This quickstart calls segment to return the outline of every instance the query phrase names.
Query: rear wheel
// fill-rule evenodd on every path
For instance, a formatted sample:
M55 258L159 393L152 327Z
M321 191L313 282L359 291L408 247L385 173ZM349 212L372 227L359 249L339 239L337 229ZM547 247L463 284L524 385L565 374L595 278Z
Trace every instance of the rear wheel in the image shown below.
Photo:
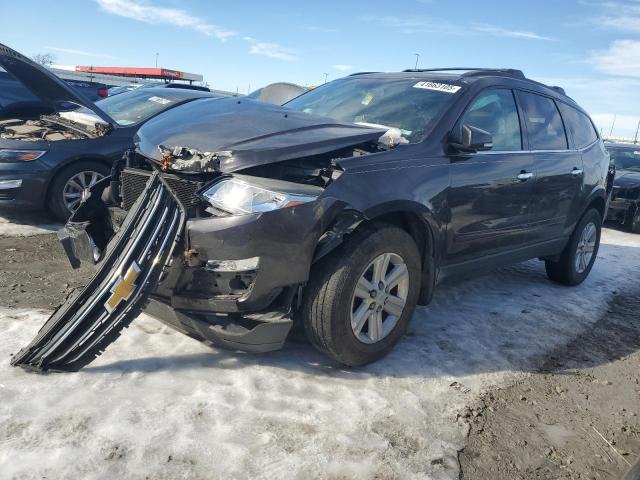
M585 214L576 227L558 262L547 260L545 264L547 274L550 279L561 284L572 286L582 283L591 271L596 258L600 242L602 217L596 209L590 209Z
M392 226L380 225L376 227L367 227L357 232L340 247L314 267L309 284L305 290L302 313L307 335L316 348L338 362L350 366L359 366L375 361L387 354L404 334L417 303L420 287L420 255L412 237L403 230Z
M102 179L110 173L110 168L101 163L93 161L82 161L73 164L65 168L59 172L53 181L49 190L47 205L52 214L59 220L64 222L77 208L81 202L82 192Z

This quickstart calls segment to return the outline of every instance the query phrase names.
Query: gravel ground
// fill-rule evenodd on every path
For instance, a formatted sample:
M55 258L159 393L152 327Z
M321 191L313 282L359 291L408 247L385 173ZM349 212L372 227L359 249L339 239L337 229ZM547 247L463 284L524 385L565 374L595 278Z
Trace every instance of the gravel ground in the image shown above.
M575 289L560 288L546 280L538 262L530 262L487 275L440 286L432 306L418 311L406 340L386 359L358 372L330 369L308 345L294 345L268 356L246 356L208 348L143 317L91 367L75 375L31 376L0 365L0 393L11 400L0 406L0 479L10 466L9 478L33 478L58 474L73 478L177 478L211 478L213 472L236 479L250 471L263 478L455 478L476 479L619 478L640 452L640 284L635 279L633 262L638 262L638 240L629 234L607 230L608 241L596 269L586 284ZM92 275L91 267L72 271L54 234L25 237L0 237L0 300L4 356L28 342L49 311ZM174 459L183 457L191 463L175 465ZM82 452L90 457L69 463ZM37 463L37 471L18 466ZM221 419L234 417L233 428ZM110 411L104 420L96 413ZM156 441L171 435L172 442Z
M507 388L492 390L481 396L477 403L461 413L470 425L470 434L465 448L460 454L462 478L467 479L619 479L640 457L640 312L640 289L619 293L610 303L608 311L593 327L566 345L552 351L543 358L540 371Z
M26 308L52 309L62 302L69 292L74 288L82 286L86 280L90 279L93 271L89 266L74 271L71 267L58 240L55 235L35 235L27 237L0 237L0 305L9 307Z

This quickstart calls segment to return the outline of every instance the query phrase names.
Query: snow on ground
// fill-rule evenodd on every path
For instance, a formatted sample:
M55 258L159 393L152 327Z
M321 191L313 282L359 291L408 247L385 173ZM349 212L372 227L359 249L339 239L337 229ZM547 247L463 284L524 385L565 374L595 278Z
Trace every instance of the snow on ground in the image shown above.
M39 214L33 213L11 213L3 212L0 216L0 236L4 236L19 237L54 233L63 226L54 221Z
M579 334L604 314L614 291L639 283L640 237L605 229L600 255L588 280L580 287L568 288L547 282L542 262L532 261L476 278L439 285L432 306L418 309L408 335L386 359L361 370L336 369L305 343L288 343L283 351L260 355L235 353L206 347L143 315L93 364L79 373L38 375L8 366L8 356L29 341L46 318L46 312L0 310L0 446L0 478L164 479L259 478L286 479L458 478L457 451L464 445L465 425L457 420L457 412L474 401L484 387L507 383L536 367L542 355Z

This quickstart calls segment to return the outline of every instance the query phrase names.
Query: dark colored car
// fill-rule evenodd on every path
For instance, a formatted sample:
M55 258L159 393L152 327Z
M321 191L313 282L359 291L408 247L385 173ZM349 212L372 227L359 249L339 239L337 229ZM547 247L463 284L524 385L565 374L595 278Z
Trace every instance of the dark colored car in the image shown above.
M282 105L299 96L309 90L308 88L295 84L284 82L279 82L277 83L273 83L252 92L246 97L269 103L272 103L278 105Z
M301 322L314 346L339 363L354 366L374 361L388 353L405 332L417 304L428 305L437 282L448 276L475 273L534 258L543 259L550 280L574 286L586 279L596 259L606 206L609 157L588 115L560 89L533 82L516 70L446 70L359 74L331 82L300 96L283 107L247 99L204 100L180 106L147 122L137 133L135 150L114 168L113 176L94 185L59 236L72 264L98 263L98 274L50 318L32 343L13 357L12 364L43 370L77 370L98 356L142 310L200 341L240 350L265 351L281 348L294 322Z
M31 93L24 85L8 73L0 70L0 119L7 118L15 112L19 115L25 115L25 111L31 117L46 113L50 113L38 98ZM63 80L77 92L83 95L90 101L97 101L108 96L109 92L107 86L102 83L74 80ZM30 114L31 111L35 111L35 114Z
M613 187L613 191L607 217L608 220L621 223L634 233L640 233L640 145L632 144L620 144L606 143L606 147L609 152L616 171L616 175Z
M93 102L106 98L109 94L107 85L103 83L80 80L63 80L68 84L87 98Z
M12 73L51 114L38 116L31 120L25 120L21 110L12 109L15 116L0 120L0 206L24 209L41 209L45 207L63 222L79 204L84 190L109 174L114 160L120 159L125 151L133 147L133 136L142 124L165 110L197 99L217 97L209 93L193 90L147 88L129 92L93 103L89 101L47 70L6 47L0 45L0 66Z
M165 83L159 82L152 82L144 85L140 88L161 88L178 89L195 90L199 91L210 92L210 88L203 86L184 83L175 83L169 82Z

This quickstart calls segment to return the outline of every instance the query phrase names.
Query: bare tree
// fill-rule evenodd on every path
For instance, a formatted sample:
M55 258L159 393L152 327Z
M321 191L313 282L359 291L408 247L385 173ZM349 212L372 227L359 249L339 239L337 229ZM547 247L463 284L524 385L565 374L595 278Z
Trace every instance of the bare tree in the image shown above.
M55 56L53 54L49 53L39 53L34 55L33 54L32 60L37 63L44 66L48 66L52 64L55 60Z

